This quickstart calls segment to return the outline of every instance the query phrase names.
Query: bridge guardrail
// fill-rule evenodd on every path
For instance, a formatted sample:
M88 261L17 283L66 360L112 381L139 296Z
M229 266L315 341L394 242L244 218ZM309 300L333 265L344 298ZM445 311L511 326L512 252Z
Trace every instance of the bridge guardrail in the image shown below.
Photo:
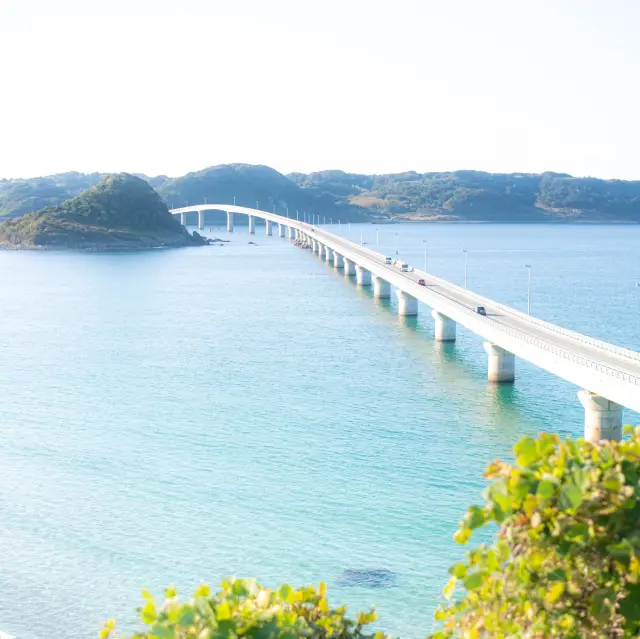
M461 311L488 325L517 339L533 345L546 351L578 364L628 382L640 386L640 377L634 375L579 355L574 354L567 350L503 325L492 319L480 315L457 300L449 299L448 302L455 305ZM508 312L513 315L520 316L530 321L531 317L480 295L471 293L479 299ZM445 287L453 288L465 293L470 294L466 289L418 269L414 269L419 273L423 273L429 278L438 282ZM619 347L584 336L584 341L600 348L609 347L604 349L616 351ZM363 250L378 258L381 254L368 248L357 245L349 240L335 235L336 240L345 241L356 249ZM565 332L561 328L547 322L534 318L538 324L549 331L549 326L559 330L553 332ZM640 354L636 355L640 361ZM619 349L623 352L627 349ZM573 335L568 335L574 339Z

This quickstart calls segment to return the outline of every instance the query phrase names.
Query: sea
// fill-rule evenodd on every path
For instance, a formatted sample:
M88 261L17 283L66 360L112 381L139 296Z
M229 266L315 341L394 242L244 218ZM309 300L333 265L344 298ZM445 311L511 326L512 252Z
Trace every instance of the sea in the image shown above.
M396 637L422 638L437 627L432 619L451 565L465 556L452 537L469 504L482 504L483 470L495 458L510 459L516 440L542 431L581 436L584 417L575 386L519 360L514 385L490 386L486 379L486 355L480 338L460 326L456 344L435 344L430 309L421 306L418 318L398 318L394 300L380 301L310 253L258 227L254 237L238 224L232 234L213 226L205 234L225 240L218 245L120 254L2 251L0 260L0 630L21 639L88 639L96 637L103 622L114 617L122 632L136 629L143 587L158 595L171 583L186 597L200 582L215 585L225 576L255 576L264 586L326 582L331 605L348 604L351 613L375 606L379 616L376 627ZM467 260L468 288L516 308L527 309L527 264L531 266L530 311L536 316L634 350L640 349L638 322L640 307L640 226L599 225L416 224L333 224L326 229L422 268L426 256L428 271L462 285ZM640 424L640 416L625 410L625 422Z

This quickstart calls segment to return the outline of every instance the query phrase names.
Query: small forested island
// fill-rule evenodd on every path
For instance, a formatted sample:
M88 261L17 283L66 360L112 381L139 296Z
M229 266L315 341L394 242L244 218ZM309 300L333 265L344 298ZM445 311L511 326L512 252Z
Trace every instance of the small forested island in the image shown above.
M72 249L102 251L117 250L130 250L207 244L207 240L196 233L192 235L170 214L167 206L149 184L139 177L125 173L104 176L95 186L84 191L75 197L55 206L51 206L8 220L0 225L0 247L20 249Z

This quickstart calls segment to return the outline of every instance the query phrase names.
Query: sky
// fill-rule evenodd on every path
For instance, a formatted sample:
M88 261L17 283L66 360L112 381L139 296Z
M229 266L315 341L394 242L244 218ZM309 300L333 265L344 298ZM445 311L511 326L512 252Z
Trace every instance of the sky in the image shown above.
M282 172L336 169L361 173L471 169L495 172L565 172L580 176L640 180L639 72L640 54L640 2L633 0L177 0L0 0L0 177L29 177L67 171L135 172L176 176L217 164L239 162L266 164Z

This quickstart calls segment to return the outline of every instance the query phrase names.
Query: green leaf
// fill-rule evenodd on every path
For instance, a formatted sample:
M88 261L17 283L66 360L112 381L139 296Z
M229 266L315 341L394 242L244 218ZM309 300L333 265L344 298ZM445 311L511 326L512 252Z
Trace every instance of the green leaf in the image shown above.
M467 573L467 568L465 564L461 563L457 563L449 568L449 574L459 579L464 578Z
M465 519L465 526L472 530L479 528L485 524L485 515L483 509L476 506L471 506L469 510Z
M155 622L157 618L156 608L155 604L153 600L147 600L147 602L141 611L141 619L144 623L149 625Z
M287 603L292 603L294 598L294 594L295 592L293 588L288 584L283 584L280 588L278 592L279 595L282 600Z
M622 541L616 544L611 544L607 546L607 551L613 556L617 558L622 558L627 559L631 557L634 553L634 549L627 539L623 539Z
M539 482L537 489L536 494L540 501L547 502L555 496L556 492L556 487L554 483L546 479L544 479Z
M469 575L463 582L465 587L469 590L474 590L480 587L484 581L486 574L484 571L479 571Z
M231 619L232 613L231 615L231 610L228 602L224 601L218 604L216 608L216 619L219 621L225 621Z
M565 509L573 509L577 508L582 504L583 498L582 491L572 483L568 483L563 486L560 495L560 505Z
M529 437L523 437L514 447L514 451L517 457L516 461L519 466L526 467L539 459L539 455L536 441Z
M545 597L545 601L549 604L554 604L561 597L565 590L565 586L564 582L555 582L548 591Z

